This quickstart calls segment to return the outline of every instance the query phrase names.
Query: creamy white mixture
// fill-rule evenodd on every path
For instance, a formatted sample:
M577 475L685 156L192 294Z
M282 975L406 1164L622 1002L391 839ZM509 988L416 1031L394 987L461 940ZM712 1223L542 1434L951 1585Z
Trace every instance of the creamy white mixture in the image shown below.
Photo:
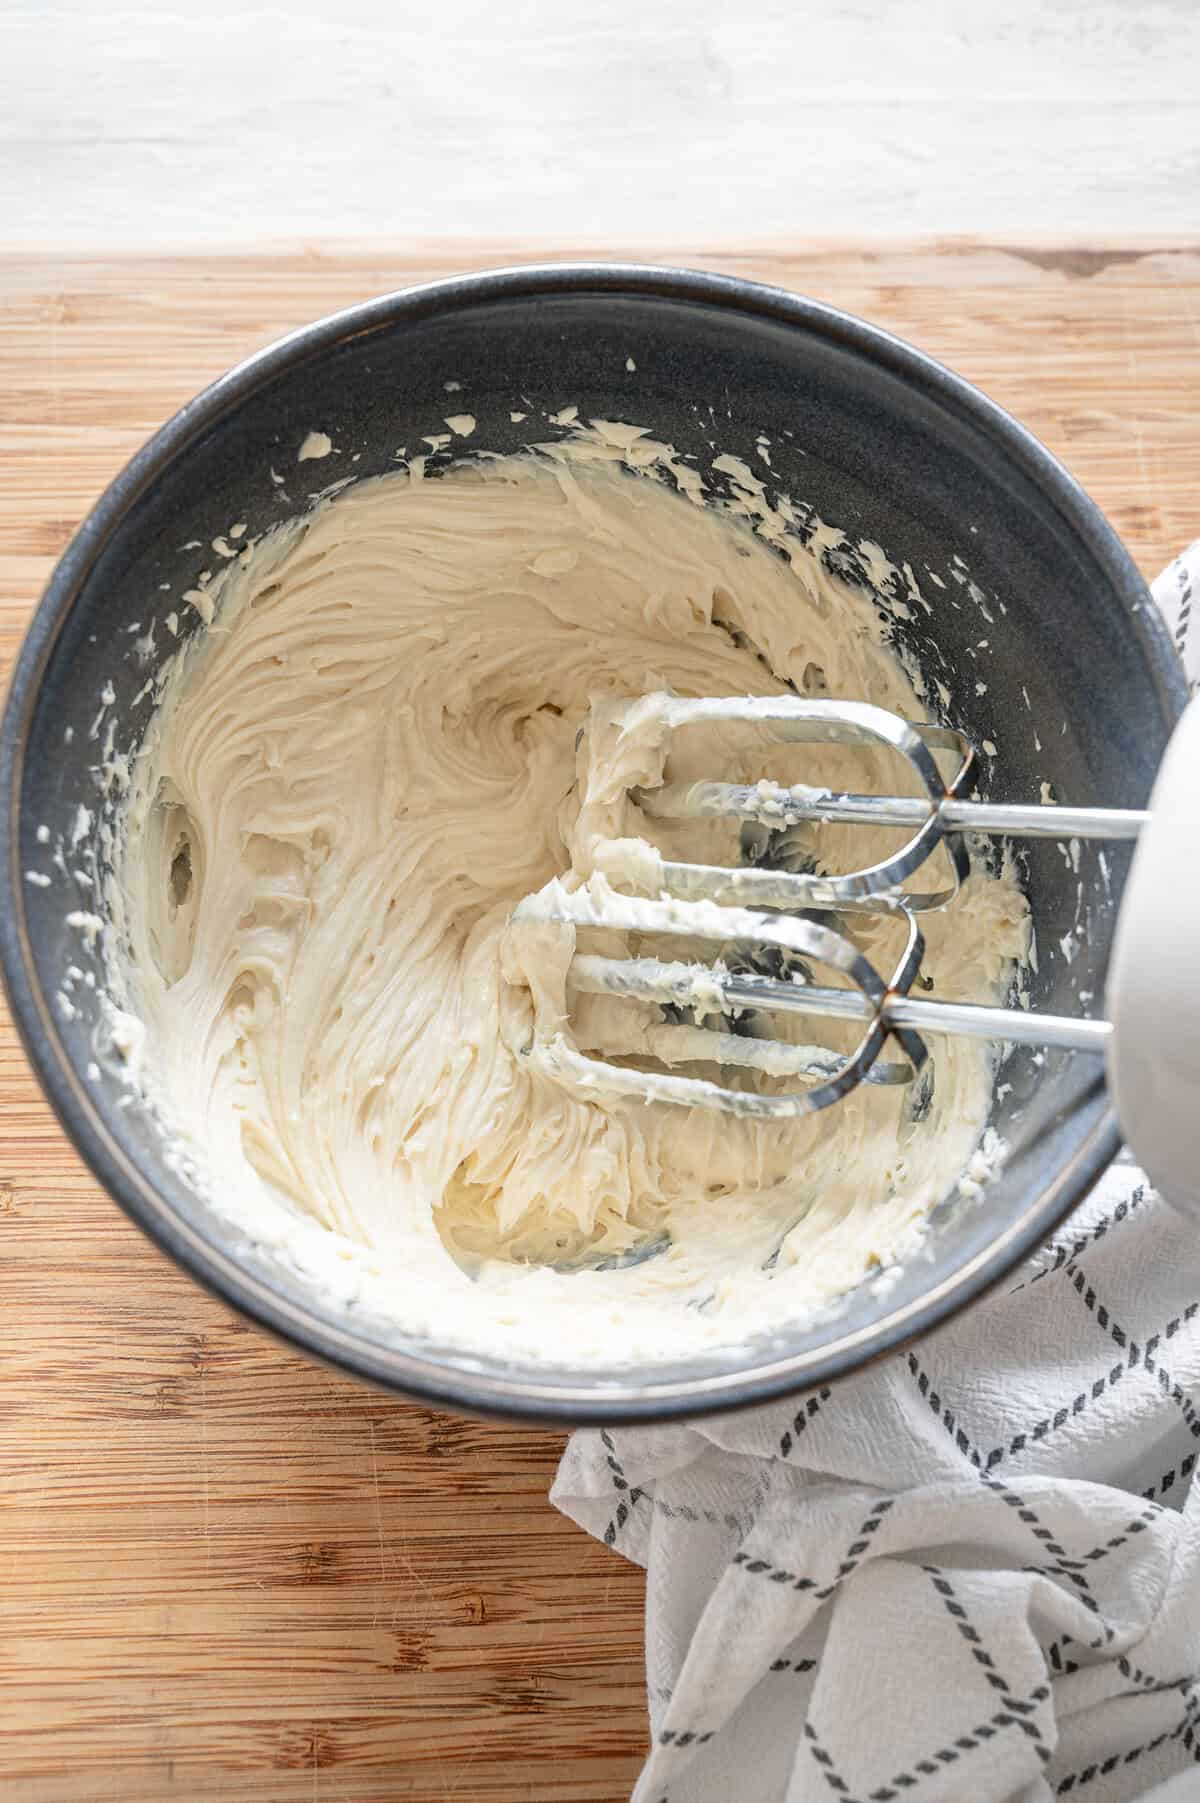
M832 577L820 558L835 531L802 543L787 503L768 508L761 488L730 458L736 505L703 505L698 478L628 427L600 426L541 452L462 465L433 480L421 464L350 488L262 541L226 572L210 623L177 657L131 775L112 902L128 1006L145 1022L144 1080L218 1206L336 1295L478 1352L614 1366L743 1340L817 1308L912 1247L918 1224L969 1167L986 1117L993 1070L987 1051L963 1042L938 1044L932 1107L915 1123L909 1091L861 1088L833 1111L776 1125L567 1091L529 1061L536 1020L612 1049L613 1003L567 1004L568 929L511 930L513 905L555 877L573 884L593 877L602 840L650 837L673 856L736 859L730 828L650 827L626 796L625 782L700 775L894 786L897 772L877 753L778 749L741 731L661 748L583 728L618 702L663 689L686 695L798 692L868 699L921 718L925 707L890 650L872 598ZM949 911L924 918L934 993L985 1002L1001 996L1028 944L1027 904L1012 878L979 872ZM803 846L827 869L878 853L868 833L822 829ZM882 969L896 949L889 927L866 920L855 932Z

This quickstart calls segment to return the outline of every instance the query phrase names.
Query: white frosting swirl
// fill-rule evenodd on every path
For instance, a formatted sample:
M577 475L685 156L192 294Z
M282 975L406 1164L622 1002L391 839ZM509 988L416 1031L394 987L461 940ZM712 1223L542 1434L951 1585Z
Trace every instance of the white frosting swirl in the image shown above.
M776 1126L569 1093L522 1061L537 1007L562 1015L570 935L548 929L535 955L505 936L513 904L551 879L591 876L597 840L647 834L630 816L625 786L662 773L661 747L585 737L576 785L576 739L590 709L666 687L684 695L776 693L785 683L923 713L869 597L830 576L819 552L838 536L822 528L806 547L751 482L739 491L763 538L710 505L616 466L631 457L660 479L671 456L620 427L537 453L460 466L435 481L414 468L352 487L262 541L225 575L212 622L180 655L134 767L114 906L123 923L128 1002L148 1028L144 1063L174 1134L201 1154L210 1190L224 1211L293 1255L310 1277L393 1315L405 1327L478 1350L566 1363L654 1360L748 1337L821 1305L912 1244L914 1228L968 1166L988 1110L991 1063L971 1044L939 1045L933 1108L918 1127L906 1121L906 1092L861 1089L833 1112ZM927 969L941 995L993 1001L1027 945L1027 906L1013 880L979 873L948 913L927 919ZM831 780L878 788L896 776L875 753L846 751L815 769L812 748L778 752L743 735L672 748L670 776ZM656 829L655 842L676 856L732 855L715 827ZM667 1248L629 1269L595 1269L596 1260L663 1240ZM812 843L828 863L852 843L825 830ZM862 943L886 965L885 928L868 923ZM592 998L591 1030L603 1037L608 1000Z

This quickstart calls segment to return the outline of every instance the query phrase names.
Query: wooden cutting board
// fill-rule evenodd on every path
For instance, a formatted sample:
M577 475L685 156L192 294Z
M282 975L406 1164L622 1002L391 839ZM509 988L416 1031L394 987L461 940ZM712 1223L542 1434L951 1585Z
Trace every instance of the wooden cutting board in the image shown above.
M645 1741L640 1574L571 1526L546 1503L561 1436L456 1419L371 1392L272 1343L201 1292L149 1247L90 1180L64 1141L5 1021L0 1039L0 1790L11 1803L209 1803L617 1803L630 1792ZM817 296L883 323L950 363L1023 418L1071 466L1108 513L1148 576L1200 528L1200 241L1135 246L923 244L866 250L831 244L750 252L674 246L665 260L742 272ZM285 248L260 254L129 256L0 251L0 645L6 665L55 556L104 484L162 418L224 368L285 331L362 297L457 269L536 258L538 247L443 243L415 248ZM662 246L610 253L662 257Z

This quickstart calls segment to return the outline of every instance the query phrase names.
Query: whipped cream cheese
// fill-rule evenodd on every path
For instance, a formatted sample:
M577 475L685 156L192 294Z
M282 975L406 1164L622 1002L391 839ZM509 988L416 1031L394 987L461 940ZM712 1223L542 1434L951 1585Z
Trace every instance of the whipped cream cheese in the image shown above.
M212 620L177 652L130 776L110 894L113 998L145 1027L137 1080L216 1206L332 1296L477 1354L614 1368L741 1342L816 1310L913 1248L926 1213L977 1163L994 1070L986 1048L944 1040L924 1119L907 1089L861 1088L827 1114L768 1124L565 1088L526 1057L537 1023L567 1024L570 928L511 929L514 904L550 882L651 884L656 856L736 862L738 836L726 821L647 823L627 796L630 785L712 778L885 788L897 773L881 752L772 745L765 736L721 731L665 749L628 703L645 694L830 694L926 715L913 683L890 648L875 597L833 575L822 555L841 535L795 522L733 458L734 501L711 505L696 474L634 427L602 423L524 455L462 462L434 480L419 457L396 473L350 486L241 552L208 590ZM986 1003L1003 995L1028 945L1028 906L1012 874L980 870L949 910L923 919L933 993ZM817 828L802 848L830 869L872 857L877 832ZM590 997L590 1043L628 1031L637 1005ZM854 932L882 970L893 953L892 926L865 917Z

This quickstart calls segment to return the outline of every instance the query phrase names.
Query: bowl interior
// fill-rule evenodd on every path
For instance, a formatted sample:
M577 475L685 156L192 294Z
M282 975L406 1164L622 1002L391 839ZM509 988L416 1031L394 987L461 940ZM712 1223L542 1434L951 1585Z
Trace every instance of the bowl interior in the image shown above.
M205 1280L273 1326L370 1376L465 1405L588 1417L728 1404L829 1375L928 1321L1036 1242L1112 1152L1116 1142L1096 1061L1023 1051L1006 1060L992 1118L1011 1155L978 1204L939 1213L924 1254L889 1285L857 1291L835 1318L780 1334L747 1351L644 1372L485 1368L453 1347L407 1341L400 1328L327 1310L282 1264L242 1241L165 1162L157 1131L111 1078L92 1076L95 993L78 987L71 1019L54 1003L64 970L89 959L65 913L93 903L47 861L41 828L69 842L79 806L95 808L102 703L111 683L118 747L136 742L151 707L139 641L219 559L212 544L237 519L252 537L304 508L318 488L387 471L457 412L476 417L470 447L505 453L569 429L547 417L574 406L582 418L627 419L670 441L720 489L713 457L730 452L855 541L870 539L914 575L928 604L896 629L932 682L944 684L946 717L1003 752L988 768L993 798L1036 802L1045 791L1076 804L1142 805L1183 693L1142 583L1095 511L1030 439L934 366L839 316L738 284L562 271L447 285L375 304L290 341L233 374L179 416L117 483L64 557L22 659L5 722L4 754L13 782L6 961L19 1019L60 1112L100 1175L151 1231ZM1100 1011L1111 927L1128 857L1049 842L1028 847L1027 868L1039 953L1032 1003L1057 1012ZM309 432L328 434L330 455L297 461ZM867 563L848 551L842 573L870 585ZM22 873L46 869L50 887L29 884ZM160 629L155 656L174 648Z

